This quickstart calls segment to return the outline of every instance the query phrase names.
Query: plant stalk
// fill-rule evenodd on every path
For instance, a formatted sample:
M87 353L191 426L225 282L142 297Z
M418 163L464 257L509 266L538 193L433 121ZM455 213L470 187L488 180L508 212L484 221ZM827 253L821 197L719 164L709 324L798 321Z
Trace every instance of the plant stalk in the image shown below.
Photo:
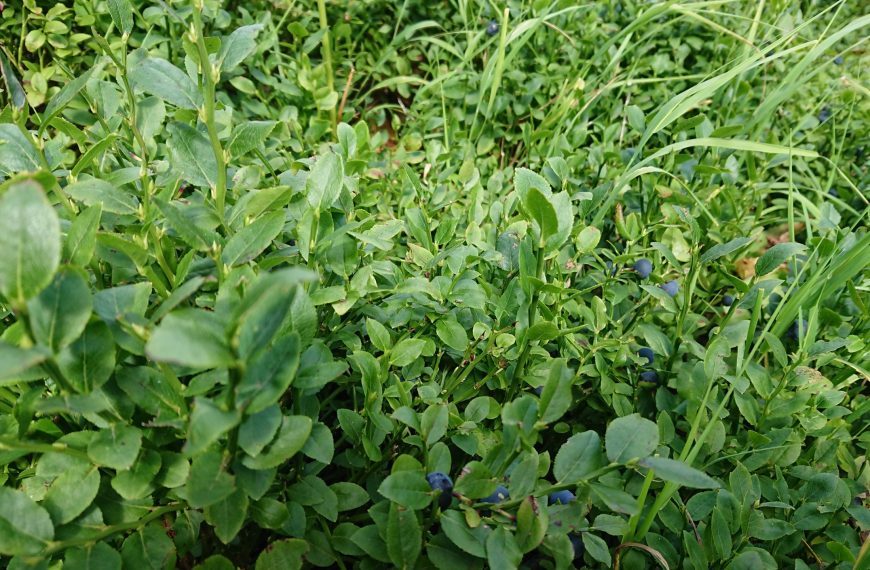
M198 51L203 93L203 107L200 111L200 116L206 125L210 141L217 165L217 177L212 196L214 200L221 225L225 225L225 207L227 184L226 162L224 153L218 135L215 119L215 110L216 102L215 95L216 83L220 76L219 68L213 66L210 62L203 32L202 17L202 0L193 0L193 31Z

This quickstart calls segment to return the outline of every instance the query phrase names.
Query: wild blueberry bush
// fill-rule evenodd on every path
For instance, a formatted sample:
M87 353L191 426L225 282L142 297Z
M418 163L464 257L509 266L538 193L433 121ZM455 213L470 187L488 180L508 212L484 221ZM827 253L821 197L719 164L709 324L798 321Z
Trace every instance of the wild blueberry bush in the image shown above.
M870 234L868 230L870 99L867 3L846 1L559 1L360 2L269 0L19 0L0 4L0 565L14 569L463 568L870 569L870 349Z

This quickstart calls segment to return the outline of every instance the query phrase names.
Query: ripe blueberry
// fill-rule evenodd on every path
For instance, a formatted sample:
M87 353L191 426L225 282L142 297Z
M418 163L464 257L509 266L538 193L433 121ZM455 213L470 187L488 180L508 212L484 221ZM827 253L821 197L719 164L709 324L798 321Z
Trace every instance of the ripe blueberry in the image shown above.
M832 113L830 107L826 106L821 109L821 110L819 114L818 119L821 123L826 121L831 117Z
M656 371L648 370L650 371L645 371L641 372L640 377L640 381L644 383L654 384L658 382L658 377Z
M510 498L507 488L502 485L498 485L495 491L489 496L481 500L483 502L494 504L501 502Z
M652 271L653 267L651 262L646 259L640 259L634 263L633 268L638 274L641 278L645 279L649 276Z
M647 359L647 364L653 364L655 355L654 352L651 348L647 347L643 347L638 350L637 355Z
M610 275L611 276L612 276L616 275L617 271L617 269L612 262L608 260L604 263Z
M534 388L534 393L535 391L536 395L541 396L544 388L544 386L539 386Z
M573 548L574 556L575 560L582 558L585 551L585 546L581 536L572 533L569 537Z
M726 294L723 298L723 305L730 307L734 302L734 297L730 295Z
M669 296L674 297L676 296L679 290L679 284L677 280L672 280L665 283L660 286Z
M567 490L562 490L551 493L548 498L549 505L558 504L568 504L575 499L575 495L571 491Z
M491 20L488 24L486 29L486 33L490 36L494 36L498 33L500 28L499 23L495 20Z
M453 485L452 479L447 475L442 472L433 472L426 475L426 480L432 489L441 491L439 498L439 504L443 510L449 506L452 499Z
M835 188L831 188L828 190L828 194L832 197L835 198L839 198L839 193Z
M788 332L787 336L794 340L799 340L802 335L806 335L809 325L807 319L801 320L795 320Z
M836 56L833 61L836 65L842 65L843 63L843 57L841 56Z
M777 293L773 293L769 296L767 305L766 310L768 314L773 314L776 310L778 306L782 299L782 297Z

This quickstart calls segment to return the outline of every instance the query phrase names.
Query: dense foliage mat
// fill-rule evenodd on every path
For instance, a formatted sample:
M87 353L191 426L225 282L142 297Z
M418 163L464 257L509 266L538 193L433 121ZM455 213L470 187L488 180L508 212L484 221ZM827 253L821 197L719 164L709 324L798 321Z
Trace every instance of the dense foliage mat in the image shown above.
M868 211L870 113L867 3L846 1L531 2L112 0L0 2L0 557L9 568L478 568L869 568L870 298Z

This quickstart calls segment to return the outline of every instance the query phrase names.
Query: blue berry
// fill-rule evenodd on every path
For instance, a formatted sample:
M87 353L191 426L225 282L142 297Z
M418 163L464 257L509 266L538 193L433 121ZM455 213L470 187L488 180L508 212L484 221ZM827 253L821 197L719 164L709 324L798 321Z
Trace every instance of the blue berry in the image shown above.
M842 56L836 56L833 61L836 65L842 65L844 60Z
M559 504L568 504L575 499L575 495L571 491L567 490L552 492L548 497L548 501L550 505Z
M733 296L726 294L723 298L723 305L730 307L732 304L733 306L734 300L735 300Z
M656 371L649 370L641 372L640 377L640 381L644 383L653 384L658 383L658 376Z
M647 359L647 364L651 364L654 362L655 354L651 348L647 347L643 347L638 350L637 355Z
M800 340L801 336L807 333L809 324L807 320L803 319L804 320L795 320L788 332L788 337L794 340Z
M544 388L544 386L539 386L534 388L534 393L535 391L536 395L541 396Z
M826 121L831 117L832 113L830 107L826 106L821 109L821 110L819 114L818 119L821 123Z
M439 498L439 504L442 509L446 509L449 506L452 499L453 485L452 479L447 475L442 472L433 472L426 475L426 479L428 483L433 490L441 491Z
M498 485L495 491L489 496L481 500L483 502L494 504L501 502L510 498L510 496L507 488L502 485Z
M486 33L490 36L494 36L498 33L500 28L499 23L495 20L491 20L488 24L486 29Z
M672 280L660 285L661 289L665 291L669 296L674 297L676 296L679 290L679 284L677 280Z
M639 259L633 266L633 268L638 274L641 278L646 279L651 273L653 268L652 264L649 260L645 259Z
M611 276L612 276L616 275L617 271L617 269L612 262L608 260L604 263L610 275Z
M839 192L834 188L830 188L828 191L828 195L834 198L839 198Z
M773 293L769 296L766 310L768 314L773 314L776 310L778 306L782 299L781 295L777 293Z
M581 536L574 534L568 535L573 548L574 555L574 559L577 560L582 558L585 551L585 546Z

